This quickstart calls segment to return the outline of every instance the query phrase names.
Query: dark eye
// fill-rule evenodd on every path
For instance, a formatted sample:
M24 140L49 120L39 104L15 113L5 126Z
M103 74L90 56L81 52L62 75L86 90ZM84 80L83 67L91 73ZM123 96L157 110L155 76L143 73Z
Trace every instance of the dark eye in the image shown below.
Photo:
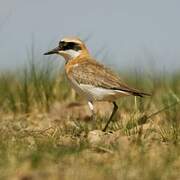
M81 48L79 44L72 42L68 42L60 41L59 44L60 49L65 51L66 50L75 50L76 51L81 50Z
M67 49L71 49L77 51L81 50L81 46L78 44L73 42L69 42L66 46Z

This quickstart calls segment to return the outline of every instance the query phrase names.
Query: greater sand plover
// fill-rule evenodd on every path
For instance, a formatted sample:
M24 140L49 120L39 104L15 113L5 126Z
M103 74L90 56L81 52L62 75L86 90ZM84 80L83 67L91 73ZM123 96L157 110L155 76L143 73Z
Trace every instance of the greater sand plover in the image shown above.
M83 96L87 99L89 107L92 113L92 116L94 116L94 112L93 101L109 101L113 103L114 107L110 117L105 126L103 130L105 132L107 128L118 108L118 107L115 101L117 98L130 95L143 97L145 95L150 95L140 91L136 89L130 87L121 80L120 77L113 72L108 68L98 62L90 55L86 46L83 41L78 38L74 37L69 37L62 39L59 43L58 47L53 49L48 52L44 53L44 55L58 54L64 57L65 61L66 61L65 66L65 73L70 83L75 90L78 94Z

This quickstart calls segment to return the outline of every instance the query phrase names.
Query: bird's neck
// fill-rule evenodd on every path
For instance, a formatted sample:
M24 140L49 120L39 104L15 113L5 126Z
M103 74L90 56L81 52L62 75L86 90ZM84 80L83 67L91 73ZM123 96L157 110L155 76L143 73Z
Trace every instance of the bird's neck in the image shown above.
M67 63L69 61L80 57L89 56L89 52L87 51L80 51L82 50L79 51L69 50L65 52L66 53L61 54L65 59Z

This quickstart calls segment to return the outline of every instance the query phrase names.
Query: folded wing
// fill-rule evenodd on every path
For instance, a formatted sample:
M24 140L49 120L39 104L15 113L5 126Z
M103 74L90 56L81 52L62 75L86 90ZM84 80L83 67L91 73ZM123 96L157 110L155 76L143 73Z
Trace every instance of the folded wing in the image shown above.
M73 66L72 65L71 72L70 72L72 77L77 83L82 84L90 84L96 87L102 87L100 88L115 90L127 93L130 95L138 96L142 97L145 95L149 95L149 94L141 92L138 90L130 87L123 82L119 77L119 76L114 73L103 65L90 58L84 61L80 61L80 63Z

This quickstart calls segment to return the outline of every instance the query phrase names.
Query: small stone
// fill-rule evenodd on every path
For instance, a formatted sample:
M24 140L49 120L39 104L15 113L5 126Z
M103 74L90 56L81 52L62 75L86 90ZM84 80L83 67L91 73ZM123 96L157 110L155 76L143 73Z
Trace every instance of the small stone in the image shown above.
M87 137L89 144L93 145L97 145L102 143L103 142L104 132L100 130L92 130L94 131L90 131L88 134L88 137Z

